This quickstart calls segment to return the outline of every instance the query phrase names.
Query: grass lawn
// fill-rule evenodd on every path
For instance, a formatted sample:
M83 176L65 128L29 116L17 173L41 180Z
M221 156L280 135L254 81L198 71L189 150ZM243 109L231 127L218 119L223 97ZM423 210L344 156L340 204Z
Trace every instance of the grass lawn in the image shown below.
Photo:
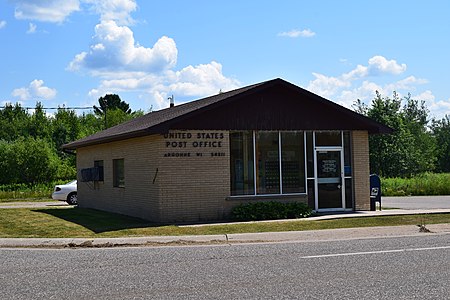
M22 238L37 237L47 238L66 237L86 237L90 238L101 237L112 237L170 235L201 235L260 232L295 231L341 228L380 226L411 225L445 223L450 222L450 214L438 214L370 217L314 221L303 220L286 222L267 222L189 227L155 225L140 219L90 209L76 208L53 208L37 209L21 208L19 209L0 209L0 237L5 238L18 237Z

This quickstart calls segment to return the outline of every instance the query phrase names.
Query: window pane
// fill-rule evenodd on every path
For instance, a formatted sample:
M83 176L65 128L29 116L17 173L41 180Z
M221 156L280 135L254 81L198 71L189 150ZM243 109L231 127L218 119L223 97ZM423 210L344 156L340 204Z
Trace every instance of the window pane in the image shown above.
M113 162L113 179L114 177L113 186L116 187L125 187L125 183L124 164L124 159L114 159Z
M257 194L280 194L280 177L279 170L280 172L279 159L279 145L278 132L258 132L256 136L257 181Z
M319 146L340 146L342 145L341 132L339 131L331 131L327 132L316 132L315 135L316 141L315 139L316 144L314 145Z
M345 198L346 204L346 208L353 208L353 191L352 180L351 178L347 178L346 180L345 178L345 194L346 200Z
M306 148L307 154L307 174L308 178L314 178L314 154L313 137L313 133L311 132L307 132L306 136L307 142Z
M308 179L308 206L314 209L315 209L315 183L314 179Z
M97 168L98 174L98 181L104 181L104 165L103 160L96 160L98 161L94 161L94 167Z
M282 157L282 188L283 194L292 193L305 193L305 173L304 169L305 167L304 156L304 141L303 132L285 132L281 134L281 139L282 147L281 145Z
M347 131L343 133L344 141L344 168L345 176L352 176L351 161L351 143L350 132Z
M231 195L254 195L254 174L253 151L253 136L251 131L247 131L243 132L230 132L230 154L231 186Z

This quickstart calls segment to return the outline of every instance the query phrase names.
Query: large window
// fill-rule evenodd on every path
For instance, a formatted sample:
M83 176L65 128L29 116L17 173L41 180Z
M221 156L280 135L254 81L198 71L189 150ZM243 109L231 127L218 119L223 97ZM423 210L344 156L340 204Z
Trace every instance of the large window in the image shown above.
M252 132L252 131L230 132L231 191L231 195L266 195L281 194L306 193L305 182L305 169L304 136L303 132L289 132L267 131Z
M280 171L279 148L279 136L278 132L256 132L256 159L257 163L256 167L257 171L257 194L280 194Z
M125 186L125 180L124 163L124 159L114 159L113 162L113 186L115 187L119 187L124 188Z
M282 190L284 194L289 193L305 193L305 168L304 137L303 132L283 132L281 133L282 169L281 167L282 175Z
M230 133L230 157L231 163L230 167L231 171L231 195L250 195L254 194L254 162L253 139L253 135L251 131L246 131L242 132L234 132Z

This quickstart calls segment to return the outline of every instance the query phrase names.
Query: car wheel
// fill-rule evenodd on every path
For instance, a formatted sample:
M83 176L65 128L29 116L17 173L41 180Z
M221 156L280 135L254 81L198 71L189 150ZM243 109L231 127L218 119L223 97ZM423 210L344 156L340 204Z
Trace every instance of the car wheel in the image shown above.
M67 199L67 203L70 205L76 205L77 203L77 193L72 193L68 195Z

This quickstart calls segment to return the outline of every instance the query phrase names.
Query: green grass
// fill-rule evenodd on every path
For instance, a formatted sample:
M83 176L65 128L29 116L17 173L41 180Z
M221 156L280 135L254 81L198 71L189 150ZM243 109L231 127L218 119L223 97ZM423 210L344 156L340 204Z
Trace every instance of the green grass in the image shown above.
M384 196L411 196L434 195L450 195L450 173L443 173L439 174L431 173L426 173L410 178L382 178L382 191Z
M77 208L47 208L43 209L0 209L0 237L5 238L17 237L24 238L36 237L45 238L67 237L65 238L80 237L92 238L99 237L153 236L174 235L204 235L261 232L295 231L379 226L414 225L423 224L449 223L450 219L450 214L440 214L369 217L314 221L304 220L284 222L283 221L201 226L194 227L166 226L155 225L141 219L89 209Z

